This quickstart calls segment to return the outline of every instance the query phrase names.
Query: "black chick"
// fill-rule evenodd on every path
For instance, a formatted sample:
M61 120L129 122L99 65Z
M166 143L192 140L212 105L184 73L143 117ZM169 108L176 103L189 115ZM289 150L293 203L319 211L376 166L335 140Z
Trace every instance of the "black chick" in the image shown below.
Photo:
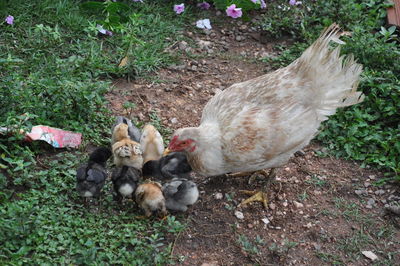
M119 201L126 197L132 197L134 194L138 185L139 180L141 175L141 171L133 167L125 166L120 167L116 167L113 171L111 177L116 195L115 199Z
M76 188L80 196L87 198L90 197L98 197L104 184L107 177L106 163L112 154L109 148L104 147L100 147L93 151L89 158L88 162L80 166L77 170L76 179L77 181Z
M163 194L165 198L166 203L166 207L168 210L185 212L188 205L193 205L197 200L199 196L199 192L196 184L193 182L183 178L174 178L169 182L165 183L162 188Z
M116 120L112 128L112 133L114 130L115 126L117 126L119 124L123 123L127 125L128 125L128 134L131 140L140 143L141 133L139 129L133 125L133 124L130 119L127 118L122 116L118 116L117 115ZM113 138L112 143L112 144L116 142Z
M190 173L192 169L187 160L186 155L182 152L174 152L162 157L158 160L152 160L145 163L142 168L142 172L144 177L152 177L156 178L160 180L171 179L177 177L186 177L186 178L190 177Z

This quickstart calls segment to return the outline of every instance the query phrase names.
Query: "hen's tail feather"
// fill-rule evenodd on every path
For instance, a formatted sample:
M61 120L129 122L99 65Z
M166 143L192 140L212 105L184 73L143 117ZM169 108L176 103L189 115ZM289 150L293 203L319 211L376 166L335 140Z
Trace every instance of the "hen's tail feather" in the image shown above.
M318 115L318 119L321 121L328 119L328 116L335 114L337 108L353 105L362 102L364 98L362 92L357 91L357 87L360 75L362 71L362 65L355 62L353 55L346 56L340 56L340 45L345 44L340 39L340 27L336 24L331 24L321 35L302 55L299 59L293 62L293 66L298 70L298 72L306 81L310 82L311 94L313 105ZM330 49L330 41L340 44L334 50Z

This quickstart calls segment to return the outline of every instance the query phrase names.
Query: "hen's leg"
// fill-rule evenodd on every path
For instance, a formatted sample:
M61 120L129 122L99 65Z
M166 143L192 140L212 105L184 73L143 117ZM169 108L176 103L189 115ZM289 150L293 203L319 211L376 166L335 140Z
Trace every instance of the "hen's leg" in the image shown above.
M268 176L267 171L268 170L264 170L266 169L254 172L240 172L229 174L227 174L227 176L232 177L239 177L250 176L249 181L248 179L248 184L250 184L254 182L254 181L260 174L264 176Z
M271 182L275 179L276 175L276 169L272 168L269 173L267 177L267 182L265 185L264 191L251 191L244 190L240 191L248 195L251 195L251 197L241 202L237 207L241 207L251 202L258 201L263 203L265 209L266 208L267 208L268 199L267 192L264 192L269 189L268 188Z

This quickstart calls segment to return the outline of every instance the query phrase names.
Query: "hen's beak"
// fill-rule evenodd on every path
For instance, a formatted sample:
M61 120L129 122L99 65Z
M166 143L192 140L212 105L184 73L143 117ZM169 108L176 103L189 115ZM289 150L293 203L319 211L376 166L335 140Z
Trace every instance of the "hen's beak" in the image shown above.
M171 150L168 148L167 147L164 151L163 156L165 156L169 154L170 152L171 154Z

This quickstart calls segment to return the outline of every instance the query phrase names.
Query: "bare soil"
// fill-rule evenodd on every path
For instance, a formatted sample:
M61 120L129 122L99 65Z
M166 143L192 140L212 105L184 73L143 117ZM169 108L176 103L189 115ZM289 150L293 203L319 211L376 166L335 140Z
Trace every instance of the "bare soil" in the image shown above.
M201 192L200 200L186 213L177 215L178 219L187 224L187 228L173 240L173 254L178 260L180 265L326 265L332 264L363 265L377 264L394 265L400 262L400 246L399 219L385 212L384 205L399 201L398 184L387 184L381 187L374 184L384 176L378 170L361 168L358 163L316 155L326 150L314 142L291 159L286 166L278 170L276 180L269 187L269 208L265 210L259 202L240 208L236 207L246 196L239 190L255 190L265 187L265 177L260 177L250 184L247 177L231 177L223 176L208 178L193 176ZM182 127L198 125L203 107L218 89L223 89L234 83L247 80L263 74L271 69L257 59L263 56L275 54L273 47L275 43L261 43L260 34L248 24L234 23L215 26L211 32L197 31L185 32L188 41L175 44L168 50L180 56L181 64L154 72L152 77L140 78L132 82L117 79L114 89L107 95L114 115L128 115L140 122L149 122L151 114L156 113L164 126L174 130ZM134 102L138 107L132 112L123 108L124 102ZM371 251L379 257L374 261L363 255L361 251Z

